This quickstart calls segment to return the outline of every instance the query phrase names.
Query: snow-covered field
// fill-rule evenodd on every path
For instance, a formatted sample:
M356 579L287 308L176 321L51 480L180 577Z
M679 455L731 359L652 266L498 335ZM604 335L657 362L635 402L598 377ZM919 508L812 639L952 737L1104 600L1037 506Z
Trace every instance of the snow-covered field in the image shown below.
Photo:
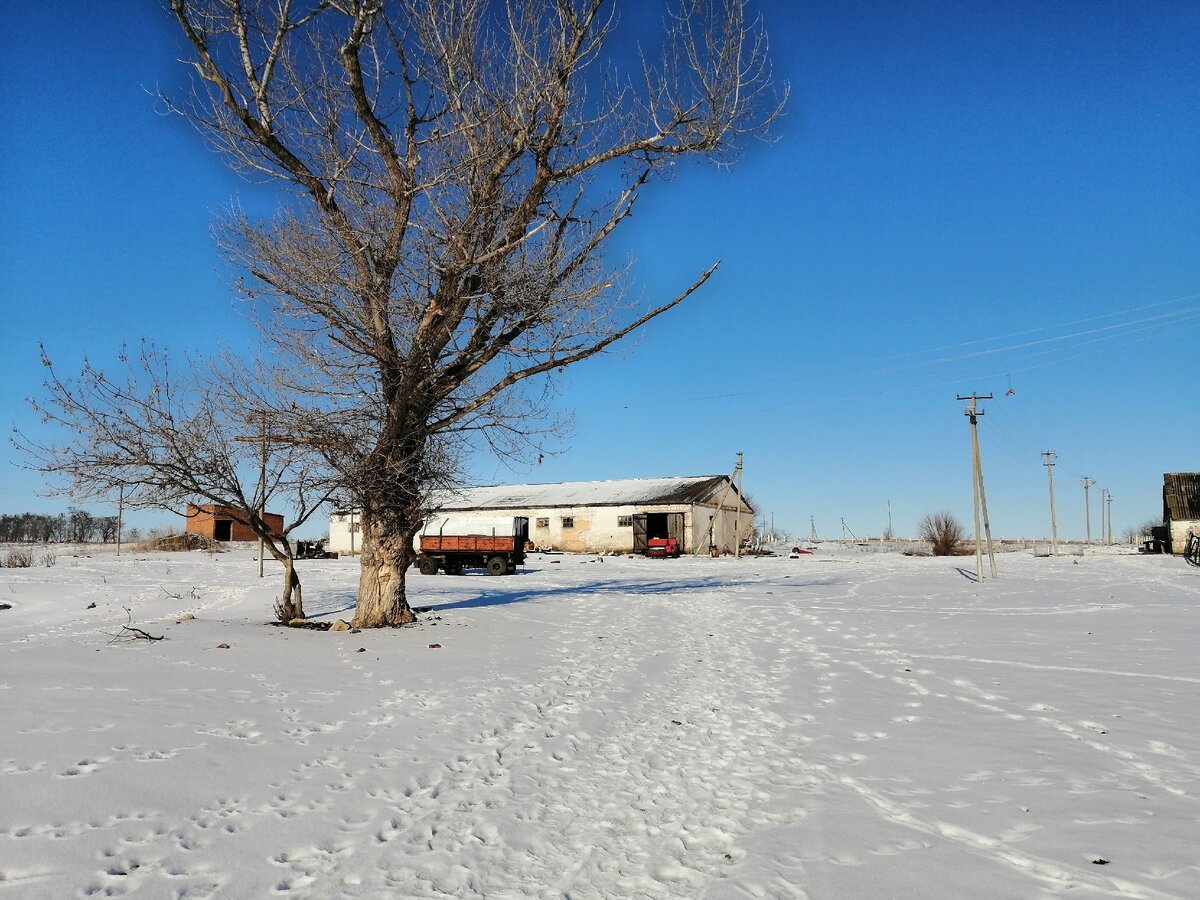
M824 553L800 559L650 559L537 556L515 578L411 576L415 601L435 608L416 628L356 633L302 631L265 626L279 578L258 579L252 549L223 553L59 556L56 567L1 571L0 684L0 898L138 897L589 898L1200 896L1200 572L1175 559L1099 553L1076 560L1003 555L1000 581L976 585L959 571L974 560ZM301 564L309 613L349 617L357 563L342 560ZM126 615L164 641L109 643Z

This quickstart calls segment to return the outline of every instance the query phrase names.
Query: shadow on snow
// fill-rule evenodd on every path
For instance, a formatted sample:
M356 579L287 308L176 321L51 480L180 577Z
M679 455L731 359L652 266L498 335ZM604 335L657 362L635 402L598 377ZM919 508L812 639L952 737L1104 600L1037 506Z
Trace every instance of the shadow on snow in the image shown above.
M744 586L746 582L710 579L665 580L646 582L594 581L589 583L511 590L498 585L492 590L481 590L472 597L441 602L435 599L414 606L432 612L487 608L538 600L546 600L574 595L589 597L608 595L634 595L663 596ZM349 590L325 598L308 613L308 618L317 619L353 611L355 606L355 593ZM792 583L789 588L829 586L836 583L832 578Z

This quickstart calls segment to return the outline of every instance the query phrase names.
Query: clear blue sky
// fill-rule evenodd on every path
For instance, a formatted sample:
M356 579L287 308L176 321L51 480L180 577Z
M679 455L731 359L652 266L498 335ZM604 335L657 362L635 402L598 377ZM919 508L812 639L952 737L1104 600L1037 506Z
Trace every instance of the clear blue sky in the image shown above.
M890 498L897 532L910 533L921 514L944 508L970 519L969 432L955 393L995 393L979 429L994 530L1006 536L1046 534L1049 521L1041 450L1055 450L1060 535L1083 535L1082 473L1112 492L1116 531L1160 512L1162 472L1200 469L1200 418L1196 403L1200 310L1200 4L1192 2L763 2L779 78L790 83L793 97L775 143L752 146L732 172L688 166L673 183L650 191L613 250L634 257L635 289L654 302L673 294L715 259L724 261L714 281L620 352L569 371L560 403L575 410L575 436L540 465L512 472L480 457L472 472L477 482L574 480L728 472L739 449L746 453L746 488L781 526L805 535L812 515L822 535L839 534L842 516L857 535L880 533ZM67 369L85 353L102 362L142 335L179 350L243 343L250 333L208 234L212 214L235 198L253 210L270 210L270 193L229 173L182 120L158 115L150 90L181 79L179 38L159 4L15 1L0 20L4 216L0 222L0 374L3 424L36 427L24 401L41 383L37 340ZM66 501L40 499L38 479L16 468L8 446L0 448L0 511L61 510Z

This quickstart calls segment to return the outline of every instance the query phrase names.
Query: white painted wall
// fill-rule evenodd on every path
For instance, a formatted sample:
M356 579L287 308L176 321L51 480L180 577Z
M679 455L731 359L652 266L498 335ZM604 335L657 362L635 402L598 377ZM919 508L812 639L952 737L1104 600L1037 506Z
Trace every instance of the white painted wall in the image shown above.
M342 515L332 514L330 520L330 530L327 548L328 552L336 552L342 555L348 555L361 553L362 545L361 522L361 516L356 512ZM354 532L352 537L351 523L353 523Z
M705 553L710 519L716 517L713 542L724 552L733 552L735 545L734 535L737 513L730 505L738 501L730 494L718 517L716 505L680 504L560 507L556 508L517 508L480 511L481 516L524 516L529 519L530 539L537 547L573 552L630 552L633 546L633 525L619 525L619 518L640 513L684 513L685 552L692 553L698 546ZM328 550L341 554L360 553L362 548L361 519L357 513L331 516ZM740 525L742 536L748 535L753 516L742 503ZM573 527L564 527L564 518L573 518ZM351 518L356 530L351 534ZM545 526L539 526L539 520L546 520Z
M1186 545L1189 530L1200 535L1200 520L1173 520L1169 523L1172 555L1182 555Z

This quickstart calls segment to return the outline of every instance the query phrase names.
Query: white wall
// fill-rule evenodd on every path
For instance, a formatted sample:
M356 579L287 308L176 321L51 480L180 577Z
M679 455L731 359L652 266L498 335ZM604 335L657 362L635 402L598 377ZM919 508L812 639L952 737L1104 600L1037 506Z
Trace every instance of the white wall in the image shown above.
M491 509L479 512L491 516L523 516L529 519L530 540L538 547L573 552L631 552L633 544L633 530L631 525L622 526L617 523L621 517L642 513L684 513L685 552L706 551L710 518L716 517L712 541L724 552L733 552L735 545L734 535L737 513L730 505L738 501L732 494L724 500L726 504L718 517L716 504L632 504L616 506L579 506L575 507ZM331 516L328 549L339 554L360 553L362 548L361 530L351 535L351 514ZM744 538L750 531L753 516L743 504L740 520L740 533ZM361 517L353 513L354 528L361 529ZM573 518L573 527L563 528L563 518ZM546 519L546 526L539 527L538 522Z
M356 512L342 515L332 514L330 520L330 530L327 548L328 552L336 552L342 555L359 554L362 549L361 516ZM354 529L353 536L351 530L352 521Z
M1200 535L1200 520L1171 520L1170 527L1171 550L1174 555L1182 555L1186 545L1189 529Z
M537 547L574 552L629 552L633 545L633 525L623 526L618 524L620 517L646 511L663 512L684 512L689 508L684 505L658 506L621 505L617 506L587 506L544 508L531 507L508 510L496 510L496 514L524 516L529 519L530 539ZM573 520L571 527L564 527L564 518ZM539 525L539 520L545 520L546 525Z
M741 506L740 523L737 510L727 505L721 508L719 516L717 507L715 503L710 506L697 504L694 508L691 526L691 548L698 547L703 551L708 540L709 523L713 520L712 544L725 553L733 553L736 547L735 532L743 539L750 533L753 523L753 516L744 505ZM726 498L726 504L732 504L736 498Z
M716 506L684 504L629 504L617 506L590 506L547 508L526 508L489 511L497 514L526 516L530 523L530 540L538 547L574 552L631 552L633 545L633 525L618 525L619 518L642 513L682 513L684 517L684 551L691 553L699 546L702 553L707 550L707 536L710 518L717 515ZM714 543L724 551L733 552L736 511L726 506L717 518L714 530ZM748 534L752 523L752 516L743 505L740 525L743 537ZM573 528L563 528L563 518L573 518ZM538 521L545 519L547 525L539 526Z

